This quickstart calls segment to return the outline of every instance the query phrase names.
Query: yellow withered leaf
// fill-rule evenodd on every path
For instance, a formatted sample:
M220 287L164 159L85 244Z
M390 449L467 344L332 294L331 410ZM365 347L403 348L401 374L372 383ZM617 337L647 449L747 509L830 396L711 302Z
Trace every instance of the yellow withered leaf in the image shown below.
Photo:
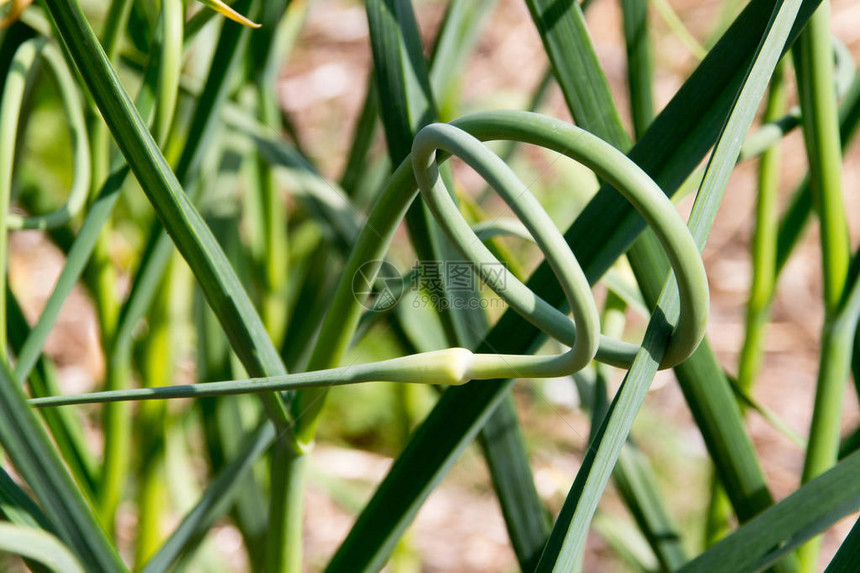
M31 4L32 0L11 0L11 5L5 15L0 20L0 29L4 29L8 27L17 20L26 8ZM0 0L0 7L10 3L10 0Z
M199 0L205 5L232 20L244 25L254 28L259 28L260 24L254 22L245 17L234 10L229 6L220 0Z

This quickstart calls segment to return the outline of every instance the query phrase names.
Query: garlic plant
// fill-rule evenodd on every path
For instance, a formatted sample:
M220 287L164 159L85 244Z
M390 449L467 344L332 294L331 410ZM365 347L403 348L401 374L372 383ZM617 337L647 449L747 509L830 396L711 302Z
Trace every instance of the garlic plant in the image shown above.
M376 382L436 387L438 397L326 565L327 572L383 569L423 503L468 445L479 438L519 566L524 571L580 570L590 530L613 539L612 520L594 517L611 477L648 550L633 568L688 571L815 571L819 560L818 534L860 508L860 463L856 435L840 444L840 416L848 379L858 368L855 339L860 307L856 254L851 253L839 174L842 153L860 120L860 90L849 51L830 36L827 0L753 0L735 17L731 1L709 51L663 111L654 110L650 12L646 0L621 0L634 140L627 132L585 23L586 3L525 0L551 66L534 100L535 109L552 81L558 85L576 125L531 110L458 112L462 68L496 3L450 0L430 58L425 55L411 1L365 0L374 70L344 171L337 182L321 174L276 98L277 78L303 26L309 0L202 0L203 9L183 0L110 0L98 35L94 15L76 0L41 0L28 7L16 1L0 39L0 270L7 274L9 232L37 229L66 254L60 276L35 324L27 323L13 288L0 288L0 444L4 453L0 487L0 550L19 554L33 570L103 571L225 568L197 549L217 520L228 519L238 529L252 570L296 572L315 567L303 558L304 499L317 432L326 422L324 403L331 387ZM744 422L753 387L777 277L813 213L821 224L825 318L817 396L808 441L802 483L790 497L775 503ZM710 294L702 255L736 163L762 155L752 292L738 384L723 369L705 336ZM673 369L713 463L707 546L698 548L675 522L647 458L629 434L659 369ZM591 422L590 441L561 510L551 521L536 488L511 387L515 379L575 378ZM401 225L419 261L464 264L510 308L492 325L484 309L434 309L444 345L408 329L399 310L382 311L354 281L382 282ZM71 190L54 206L49 188L19 192L15 178L42 68L50 71L50 97L60 102L73 144ZM96 312L106 376L101 391L65 394L45 348L62 307L78 283L87 290ZM565 232L511 166L510 155L524 143L554 152L593 171L602 187ZM164 472L191 441L205 446L207 485L171 532L165 531ZM776 146L793 129L802 129L811 168L780 223L776 221ZM518 220L475 221L479 202L464 194L447 160L454 156L469 167L501 198ZM396 358L351 362L349 348L370 340L376 320L395 325L403 352ZM118 228L133 228L140 238L128 293L120 295L110 239ZM519 261L494 241L502 233L529 237L544 259L528 280L518 278ZM180 322L194 324L197 353L192 384L178 374ZM856 524L826 571L856 571L860 538ZM99 402L100 445L85 439L79 409L62 406ZM646 310L648 323L640 344L623 341L627 305ZM131 546L124 545L116 520L129 506L138 519ZM209 67L199 84L188 73L188 54L208 53ZM785 112L785 76L796 75L800 107ZM688 43L696 44L665 2L656 7ZM696 194L686 223L671 200L686 192ZM626 254L636 285L607 272ZM626 371L614 397L606 390L609 366ZM376 159L370 150L380 123L389 157ZM134 208L132 177L155 214ZM608 293L599 305L591 288L605 276ZM173 256L174 248L189 267L196 295ZM189 397L183 418L164 401ZM764 124L751 130L769 86ZM455 290L447 277L440 287L446 297ZM233 191L226 201L215 192L227 185ZM547 338L559 354L540 352Z

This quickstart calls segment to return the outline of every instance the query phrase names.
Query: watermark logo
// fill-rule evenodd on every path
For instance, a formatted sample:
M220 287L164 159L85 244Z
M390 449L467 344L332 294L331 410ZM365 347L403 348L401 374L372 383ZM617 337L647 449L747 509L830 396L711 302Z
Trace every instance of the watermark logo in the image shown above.
M376 260L364 263L353 275L352 288L355 299L368 310L381 311L391 310L399 301L404 289L404 283L403 278L395 266L389 262Z
M379 311L390 310L399 302L407 287L412 294L411 304L415 309L431 306L438 310L455 309L462 310L473 309L503 308L504 303L500 298L484 298L480 293L481 282L479 276L496 292L504 292L507 275L506 266L499 262L480 264L462 261L419 261L415 263L406 279L388 261L369 261L360 267L353 276L352 285L353 293L357 301L368 310Z

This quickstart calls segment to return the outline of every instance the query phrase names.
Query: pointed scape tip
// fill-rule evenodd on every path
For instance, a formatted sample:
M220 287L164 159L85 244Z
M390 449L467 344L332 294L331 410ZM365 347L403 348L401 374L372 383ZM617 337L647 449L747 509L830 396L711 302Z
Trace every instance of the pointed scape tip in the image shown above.
M232 20L243 25L253 28L260 28L261 25L250 20L237 12L221 0L200 0L203 4Z

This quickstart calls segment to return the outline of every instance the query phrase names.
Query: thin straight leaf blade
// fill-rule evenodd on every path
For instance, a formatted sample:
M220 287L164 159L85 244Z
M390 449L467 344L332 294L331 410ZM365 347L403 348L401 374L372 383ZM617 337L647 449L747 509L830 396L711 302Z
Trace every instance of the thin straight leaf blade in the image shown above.
M22 477L33 491L36 498L59 538L64 541L77 557L93 571L124 571L125 567L100 526L86 500L78 489L53 447L51 442L32 410L26 403L24 395L6 365L2 364L0 368L0 443Z
M630 106L635 137L639 138L647 129L653 119L654 114L653 93L653 60L651 54L650 38L648 26L648 0L623 0L621 2L627 59L628 90L630 97Z
M769 508L682 568L681 573L696 573L720 570L742 573L760 570L775 562L778 558L824 530L840 519L860 509L860 453L853 454L819 477L809 482L785 499Z
M634 419L639 410L665 352L671 328L666 318L672 320L679 312L678 299L669 297L664 306L650 321L640 350L606 414L600 428L592 441L559 516L556 521L536 571L570 571L575 569L582 560L585 541L589 531L592 518L615 465L618 456L628 437Z
M5 523L0 523L0 552L6 552L19 555L25 558L34 560L46 566L54 571L65 573L83 573L84 569L68 548L52 535L40 529L24 526Z
M89 493L93 493L95 486L95 462L86 442L80 422L71 412L44 412L43 417L60 453L76 480ZM12 291L7 291L7 310L10 329L9 341L13 352L17 353L25 340L29 339L30 329L16 298ZM32 396L56 395L59 391L54 367L47 358L43 357L37 362L35 370L30 376L30 388Z
M284 374L285 369L249 298L210 231L190 202L121 84L75 0L48 0L47 6L95 100L128 162L163 223L191 268L227 333L233 348L253 375ZM286 425L288 415L279 399L271 396L268 402L270 416ZM182 165L193 166L193 160L186 160Z
M605 427L592 445L554 528L537 571L568 571L581 559L590 522L625 438L666 348L647 346L654 317L642 347L604 422ZM779 4L739 95L732 107L726 126L720 136L692 211L689 224L693 236L701 249L706 241L720 204L730 174L736 162L743 140L781 54L801 1ZM678 293L674 288L664 288L655 311L655 319L673 321L678 311ZM603 442L607 434L610 440ZM592 455L596 444L597 451Z
M451 85L444 86L442 73L450 77L469 50L463 44L481 21L482 12L493 5L489 1L482 6L456 1L451 4L439 36L432 68L425 62L418 38L416 22L409 1L380 2L368 2L368 12L383 122L392 162L396 165L406 156L416 131L437 117L433 87L444 89L443 95L450 95ZM495 488L518 560L525 570L534 565L548 533L546 514L536 491L516 412L509 403L500 420L491 419L493 428L507 427L507 431L484 435L482 441ZM407 213L406 219L411 240L421 261L456 261L460 258L429 213L422 201L415 201ZM459 310L453 303L452 308L438 311L451 346L474 346L486 330L486 316L481 310ZM447 297L460 296L446 287Z
M578 123L585 129L599 135L623 151L630 147L630 139L624 128L612 99L608 82L600 67L590 39L583 14L578 2L550 0L527 0L527 4L539 32L553 69L566 101ZM575 85L588 86L588 89L574 89Z
M855 571L860 570L860 520L858 520L852 528L848 535L841 545L833 559L825 570L825 573L849 573Z
M140 573L156 573L170 570L174 563L209 530L218 518L228 511L235 500L235 490L234 485L247 475L253 464L271 445L276 435L272 424L263 424L246 437L238 449L239 455L224 466L215 479L211 481L200 499L193 509L184 515L179 525L156 553L142 569Z
M0 468L0 511L7 521L15 524L33 526L51 532L52 528L48 519L36 503L8 474L5 469Z
M204 5L230 19L240 24L254 28L259 28L260 24L253 22L220 0L200 0Z
M576 3L572 3L564 10L550 9L549 3L530 2L530 7L550 57L553 69L576 122L623 150L628 150L632 145L622 125L604 74L591 45L580 9ZM599 431L581 468L574 490L589 497L583 518L575 526L583 542L608 474L625 448L629 428L659 363L664 347L660 340L661 324L655 323L646 338L653 346L650 356L639 356L624 386L637 391L617 397L624 402L620 417L612 420L610 431L614 441L609 448L599 440L605 435L605 427ZM639 485L637 489L623 489L631 496L626 499L655 551L664 562L684 562L683 552L678 554L679 545L663 544L659 535L673 527L659 499L652 496L639 501L632 494L655 494L657 488L643 488L649 474L639 475L635 470L644 470L642 465L625 463L624 469L618 472L622 486ZM642 7L626 2L624 6L625 32L628 39L628 54L633 53L635 57L628 61L633 96L639 105L634 107L637 134L644 132L653 115L650 93L650 72L647 50L648 40L643 28L645 15ZM571 517L570 513L578 503L573 495L562 511L561 521ZM579 558L571 554L571 560L560 567L573 567ZM583 56L575 59L561 56L573 50ZM552 26L547 26L544 16L551 11L553 20ZM539 567L548 567L550 562L542 557ZM547 550L552 555L550 547L554 542L552 535ZM589 77L588 83L574 79ZM595 469L595 460L602 467ZM603 449L592 452L595 446ZM560 530L553 530L557 538ZM591 485L593 492L585 491ZM632 461L625 455L625 462ZM595 480L590 479L594 470Z
M550 531L550 518L542 503L535 486L534 477L528 463L529 459L513 397L508 395L494 412L479 435L479 440L489 467L494 488L499 499L510 539L523 571L533 571Z

